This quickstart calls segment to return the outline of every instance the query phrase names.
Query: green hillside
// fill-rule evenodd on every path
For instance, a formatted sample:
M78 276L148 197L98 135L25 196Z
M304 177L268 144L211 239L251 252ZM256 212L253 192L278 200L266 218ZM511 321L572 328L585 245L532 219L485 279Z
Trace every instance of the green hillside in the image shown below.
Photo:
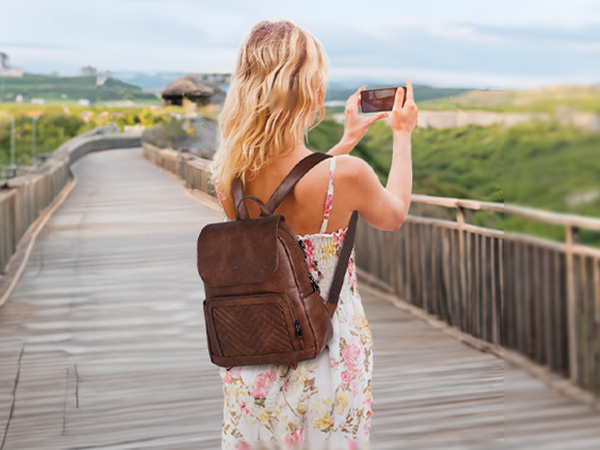
M473 109L503 112L540 112L553 114L558 106L565 106L575 108L582 111L600 114L600 84L589 86L583 85L565 84L519 90L473 90L446 97L426 100L417 103L419 108L423 110L442 110Z
M485 127L474 125L448 129L415 129L412 136L413 182L413 193L511 203L558 212L600 217L600 184L597 177L600 172L600 134L584 131L552 122L539 121L521 124L506 128L496 125ZM351 153L368 161L385 186L391 164L393 139L389 126L382 122L376 122L371 127L368 134ZM478 213L474 222L499 229L520 231L559 240L564 240L564 230L560 227L548 226L517 217ZM343 132L343 125L326 120L309 134L308 146L314 150L327 151L338 142ZM600 243L600 236L584 232L582 236L588 242Z
M12 102L18 94L23 95L25 100L33 98L42 98L48 100L64 100L61 96L66 93L67 99L76 100L83 98L87 99L91 102L113 100L128 100L141 101L158 100L154 95L142 91L140 87L117 80L108 78L102 86L96 86L96 76L64 77L54 77L50 76L26 74L21 78L14 78L0 77L0 97Z
M499 126L485 127L470 125L465 127L439 130L415 128L412 137L413 180L413 192L431 195L475 199L502 202L504 198L500 188L502 131ZM390 127L382 122L377 122L372 125L367 134L351 153L368 161L378 175L382 183L386 185L392 158L393 139ZM315 129L309 133L307 146L314 150L327 151L337 143L343 134L343 126L327 118Z

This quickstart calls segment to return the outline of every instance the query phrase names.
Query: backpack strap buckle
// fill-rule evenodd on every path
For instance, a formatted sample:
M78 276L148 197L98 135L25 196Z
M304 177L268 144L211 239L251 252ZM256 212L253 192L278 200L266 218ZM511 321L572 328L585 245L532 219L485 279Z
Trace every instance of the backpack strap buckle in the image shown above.
M266 205L262 200L255 196L250 195L242 197L238 200L235 206L236 210L236 220L244 220L249 218L249 215L245 201L248 198L254 200L259 206L261 210L261 216L265 217L271 215Z

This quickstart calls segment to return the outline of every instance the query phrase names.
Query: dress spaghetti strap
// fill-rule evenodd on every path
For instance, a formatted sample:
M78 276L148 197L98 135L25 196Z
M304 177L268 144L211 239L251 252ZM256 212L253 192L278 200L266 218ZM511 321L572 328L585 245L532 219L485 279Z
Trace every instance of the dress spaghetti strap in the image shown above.
M323 219L321 226L320 233L325 234L326 232L329 216L332 207L333 193L335 171L336 161L336 156L333 156L330 160L329 180L328 185L327 193L324 206Z

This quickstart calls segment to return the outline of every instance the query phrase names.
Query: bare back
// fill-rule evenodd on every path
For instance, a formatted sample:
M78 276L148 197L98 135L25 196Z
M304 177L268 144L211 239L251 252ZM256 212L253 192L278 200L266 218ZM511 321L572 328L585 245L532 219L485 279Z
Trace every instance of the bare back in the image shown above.
M344 156L338 155L319 162L300 179L293 190L284 200L275 212L283 214L287 223L297 235L324 233L328 234L346 227L353 209L350 200L347 196L343 184L343 177L339 177L343 170L343 164ZM313 152L307 150L280 157L262 169L256 178L247 182L245 189L245 195L254 195L266 203L277 187L285 177L300 160ZM230 220L235 220L235 214L233 202L230 198L225 199L221 196L222 204ZM261 214L258 205L248 198L246 202L250 217L257 217ZM336 202L333 202L333 193L335 193Z

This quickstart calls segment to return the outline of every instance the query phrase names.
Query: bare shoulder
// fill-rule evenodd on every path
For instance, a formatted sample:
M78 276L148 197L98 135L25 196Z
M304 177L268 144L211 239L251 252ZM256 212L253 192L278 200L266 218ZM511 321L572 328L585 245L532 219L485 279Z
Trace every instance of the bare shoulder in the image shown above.
M336 161L334 189L337 204L338 208L341 204L348 214L357 208L362 215L361 209L367 197L373 193L377 188L375 182L379 183L377 176L369 164L361 158L351 155L336 155Z
M352 193L352 197L356 198L356 193L362 192L366 189L372 191L382 187L377 175L371 166L364 159L351 155L338 155L336 158L336 182L345 192Z
M360 178L362 175L366 175L370 172L374 172L371 166L363 159L352 155L347 154L345 155L336 155L336 174L340 174L341 178L349 178L356 177Z

